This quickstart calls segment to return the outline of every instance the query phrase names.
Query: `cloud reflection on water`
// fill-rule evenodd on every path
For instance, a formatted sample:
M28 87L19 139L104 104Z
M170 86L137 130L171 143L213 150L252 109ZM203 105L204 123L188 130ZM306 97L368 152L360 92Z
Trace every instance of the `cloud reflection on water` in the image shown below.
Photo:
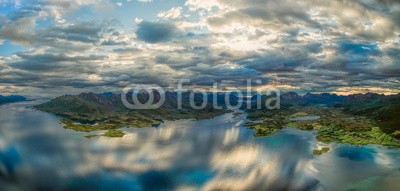
M381 167L390 163L392 168L398 168L399 164L388 159L399 155L386 156L384 152L371 152L367 149L354 149L363 155L379 156L379 160L352 160L345 151L350 148L341 147L320 157L311 156L311 148L317 144L313 138L312 133L289 129L282 130L273 136L258 138L252 137L253 131L241 126L245 120L245 115L234 118L231 113L214 119L194 121L190 120L168 121L157 128L135 128L123 129L128 134L121 138L98 137L91 139L83 139L83 133L63 129L57 118L49 114L24 108L29 103L6 104L0 107L0 163L0 187L10 190L30 190L55 188L59 190L163 190L267 190L318 190L326 188L335 188L337 182L339 187L348 184L345 180L329 180L325 175L337 177L334 173L343 175L343 179L349 178L344 173L348 165L358 164L354 170L359 172L362 164L375 165L369 168L387 174L389 168ZM15 148L14 155L21 159L19 163L5 162L5 158L12 156L7 152L11 148ZM13 173L9 172L7 165L12 167ZM369 176L364 174L357 181ZM321 168L327 171L322 173ZM340 153L344 153L344 159Z

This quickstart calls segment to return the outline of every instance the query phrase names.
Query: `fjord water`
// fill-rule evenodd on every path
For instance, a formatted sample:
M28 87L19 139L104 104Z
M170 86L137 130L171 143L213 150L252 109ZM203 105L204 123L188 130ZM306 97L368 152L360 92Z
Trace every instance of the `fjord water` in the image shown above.
M317 142L314 137L314 132L286 128L271 136L265 137L253 137L254 131L243 126L246 115L236 116L230 113L212 119L196 121L192 120L166 121L158 127L146 128L129 128L123 129L127 134L121 138L96 137L91 139L84 138L85 133L63 129L58 116L30 109L36 102L25 102L0 105L0 190L176 190L381 190L398 190L400 183L400 150L375 145L359 146L332 144L331 151L320 156L313 156L312 150L326 145Z

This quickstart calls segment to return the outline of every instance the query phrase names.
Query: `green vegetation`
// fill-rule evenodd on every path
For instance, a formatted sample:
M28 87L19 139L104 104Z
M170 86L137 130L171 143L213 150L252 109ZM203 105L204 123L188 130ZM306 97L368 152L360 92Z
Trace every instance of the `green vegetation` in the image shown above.
M335 105L335 107L340 108L346 113L357 116L364 116L374 120L383 132L393 135L396 131L400 131L400 116L399 118L400 110L400 94L387 96L371 93L361 94L351 95L343 102ZM394 135L396 139L400 140L400 136L398 135Z
M100 136L113 137L123 137L125 134L123 131L114 129L110 129L112 130L109 130L105 133Z
M217 110L209 106L201 110L197 110L190 108L189 103L183 102L183 109L176 109L176 101L171 98L166 100L165 105L157 109L147 110L131 110L125 107L122 102L119 94L110 94L106 95L102 94L84 93L76 96L67 95L56 98L46 103L35 106L36 109L56 114L63 117L60 121L64 124L64 128L84 132L90 132L100 130L111 130L102 136L120 137L121 134L117 131L112 131L124 127L132 127L141 128L159 124L164 120L195 119L203 119L212 118L225 113L229 111L225 110ZM172 93L168 93L167 97L176 97L176 95L172 95ZM86 138L91 138L96 135L87 135Z
M336 142L341 143L347 143L355 145L376 144L387 146L391 146L400 147L400 141L395 138L399 136L400 131L396 131L392 133L385 133L378 127L376 122L366 117L347 114L340 108L309 106L292 106L292 107L279 110L267 110L249 111L249 118L258 121L258 123L245 123L250 128L256 130L255 136L268 136L287 126L303 130L317 130L316 139L321 142L328 143ZM294 117L307 116L305 115L320 116L320 119L310 120L302 120L294 121L290 119Z
M84 137L89 139L100 136L109 137L122 137L126 134L122 131L117 129L111 129L106 132L100 135L94 134L89 134L84 136Z
M116 114L108 116L101 116L103 117L95 116L88 117L86 116L77 116L67 117L60 120L65 125L64 128L84 132L88 132L100 130L117 129L125 127L132 127L139 128L150 127L151 125L160 124L162 121L157 119L169 120L188 119L201 119L212 118L225 112L222 110L218 112L200 112L197 114L192 111L167 110L162 113L156 113L157 111L145 113L132 112Z
M69 129L76 130L74 131L89 132L99 130L116 129L126 127L150 127L150 125L160 123L160 121L153 120L149 118L142 116L130 116L126 114L120 114L122 115L111 116L107 119L99 121L95 123L84 123L78 122L68 118L64 118L60 121L65 125L64 128Z
M316 155L321 155L330 151L330 148L328 147L324 147L320 149L317 149L313 150L313 154Z
M294 118L297 117L302 117L310 115L309 114L305 112L298 112L292 115L290 116Z
M275 129L279 130L285 127L289 126L294 128L298 128L304 130L311 130L320 129L322 126L314 121L315 120L309 121L291 121L291 118L298 117L303 117L309 115L321 115L330 110L314 107L307 107L299 107L283 108L279 110L250 110L248 115L248 119L259 121L259 123L254 123L250 122L245 125L258 132L254 135L260 136L264 136L271 135L271 132L274 133L277 131L272 131L269 129Z
M256 130L256 132L253 136L266 136L271 135L275 133L279 130L283 128L289 121L288 117L284 117L289 113L287 111L283 110L274 110L272 111L268 110L254 110L248 113L248 119L255 120L259 122L249 122L244 125L248 126L251 129Z
M85 135L84 137L90 139L98 136L99 135L91 134L87 134L89 135Z
M268 123L246 123L245 125L249 127L251 129L256 130L256 134L255 132L254 136L266 136L271 135L277 132L277 131L281 129L279 129L269 125Z
M319 141L327 143L333 142L346 143L356 145L377 144L387 146L391 146L400 147L400 142L392 137L392 136L385 133L381 131L379 127L374 127L369 131L357 131L353 132L349 131L345 131L342 129L334 130L331 128L325 128L318 132L316 137Z

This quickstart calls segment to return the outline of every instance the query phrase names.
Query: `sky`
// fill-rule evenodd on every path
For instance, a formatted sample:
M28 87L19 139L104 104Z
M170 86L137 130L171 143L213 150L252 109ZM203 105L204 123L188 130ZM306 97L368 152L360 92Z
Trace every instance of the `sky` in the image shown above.
M86 92L122 91L124 87L134 84L154 84L171 89L176 88L179 79L189 79L188 88L211 88L214 83L223 84L228 88L244 88L248 80L261 81L253 87L263 90L274 88L283 91L308 92L328 92L342 94L373 92L389 94L400 92L400 0L306 0L302 1L286 0L96 0L0 0L0 94L16 94L40 96L53 96Z

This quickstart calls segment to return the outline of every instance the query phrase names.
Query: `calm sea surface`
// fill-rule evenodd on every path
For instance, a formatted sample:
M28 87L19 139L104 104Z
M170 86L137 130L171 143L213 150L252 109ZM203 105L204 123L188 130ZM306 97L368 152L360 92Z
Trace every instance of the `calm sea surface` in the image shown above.
M98 137L90 139L84 138L85 133L63 129L58 116L30 109L36 102L5 104L0 107L0 190L207 190L375 190L396 191L400 189L400 150L375 145L361 146L353 146L345 144L331 144L331 151L320 156L313 156L312 150L327 145L317 142L314 137L314 132L286 128L269 137L252 137L254 131L242 126L246 119L245 114L237 117L227 114L212 119L195 121L191 120L167 121L158 127L148 128L131 128L123 129L127 134L121 138Z

